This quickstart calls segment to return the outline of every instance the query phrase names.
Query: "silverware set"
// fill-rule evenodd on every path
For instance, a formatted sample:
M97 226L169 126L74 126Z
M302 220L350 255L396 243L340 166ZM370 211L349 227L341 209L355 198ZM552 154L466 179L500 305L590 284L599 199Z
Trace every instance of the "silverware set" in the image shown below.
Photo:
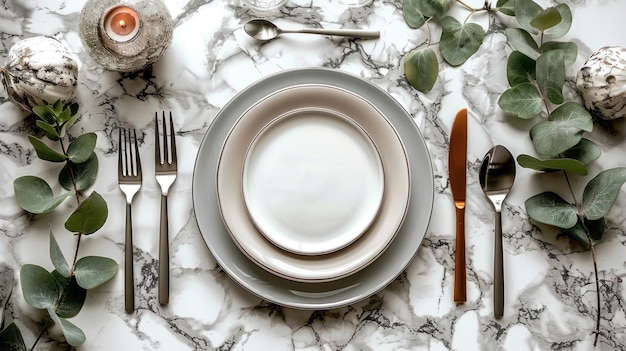
M165 111L162 115L162 128L159 128L158 111L155 115L155 177L161 189L161 200L159 246L159 276L158 299L160 304L165 306L169 301L169 246L167 196L170 188L176 179L177 171L177 154L173 121L171 111L169 115L169 123L166 123ZM118 183L121 190L126 196L125 249L125 309L128 314L134 312L134 284L133 261L132 216L132 200L142 187L142 171L136 131L128 129L120 129L119 134L118 167Z
M501 210L502 205L514 183L515 173L515 160L509 151L502 145L496 145L488 151L482 162L479 174L479 180L483 191L491 203L495 212L494 269L494 316L499 319L504 313L504 274L502 240ZM454 302L463 303L467 300L466 288L465 221L467 150L467 109L461 109L455 117L450 134L449 169L450 184L456 211L456 237L454 289Z

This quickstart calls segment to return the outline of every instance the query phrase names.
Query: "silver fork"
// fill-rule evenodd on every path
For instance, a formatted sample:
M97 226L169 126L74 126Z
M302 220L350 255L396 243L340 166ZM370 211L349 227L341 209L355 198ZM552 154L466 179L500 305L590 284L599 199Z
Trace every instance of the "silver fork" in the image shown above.
M169 143L168 140L168 129L166 124L165 111L163 111L162 120L162 144L160 141L160 136L158 118L158 112L155 112L155 171L156 179L161 188L161 205L160 224L159 247L159 276L158 297L160 305L166 305L169 301L169 245L168 222L167 198L169 189L175 180L177 175L177 157L174 128L171 111L169 114Z
M134 284L133 261L132 219L131 204L134 196L140 190L142 182L142 172L137 138L135 129L131 138L131 130L119 129L119 136L118 165L118 180L119 186L126 197L126 213L125 236L125 309L127 313L134 313Z

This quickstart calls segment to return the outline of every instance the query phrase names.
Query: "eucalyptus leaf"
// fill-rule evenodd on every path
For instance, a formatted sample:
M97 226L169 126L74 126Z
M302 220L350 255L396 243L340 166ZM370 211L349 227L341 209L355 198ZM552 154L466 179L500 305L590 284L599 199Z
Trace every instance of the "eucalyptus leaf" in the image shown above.
M36 125L45 132L46 137L51 140L55 141L59 141L60 137L54 126L45 122L41 120L36 120Z
M402 11L405 21L409 27L414 28L419 28L424 25L428 17L424 15L420 7L420 0L402 0Z
M559 24L553 27L546 30L545 33L548 36L552 38L559 38L563 36L568 33L571 27L572 23L572 15L570 7L566 4L560 4L554 7L560 14L561 20Z
M440 17L444 15L450 8L450 0L421 0L420 5L421 9L425 16L430 17Z
M88 256L82 258L76 262L75 275L78 285L85 289L93 289L108 281L115 276L119 268L118 263L108 257Z
M530 132L530 135L537 153L542 156L553 157L577 145L582 138L583 131L589 132L593 129L592 119L588 111L578 104L574 102L567 102L556 109L552 113L549 120L541 122L533 127Z
M440 51L442 56L450 65L457 66L462 64L480 48L484 38L484 31L482 27L475 23L468 23L462 24L454 18L450 16L446 16L442 21L442 33L440 41Z
M57 196L54 196L53 191L46 181L38 177L32 176L21 176L23 177L16 178L13 183L14 191L18 204L25 210L32 213L39 214L48 212L59 206L65 199L73 194L73 192L67 192Z
M554 8L547 8L541 12L531 20L529 24L540 31L543 32L550 28L554 27L560 23L562 19L560 14L558 10Z
M39 105L41 106L36 106L32 108L33 113L37 116L43 121L49 124L51 124L55 123L56 119L56 114L51 106L45 105Z
M526 211L530 218L538 222L558 227L562 229L568 229L575 226L578 218L577 214L577 210L575 206L567 202L557 194L552 192L543 192L545 193L538 194L526 200L525 205Z
M513 16L515 15L514 8L515 10L515 0L498 0L496 6L497 10L502 13L506 15Z
M536 17L542 12L543 12L543 8L533 1L531 0L515 0L514 6L515 12L515 17L521 28L533 34L539 34L539 32L536 28L531 25L531 21Z
M536 80L536 61L518 51L514 51L508 56L507 67L507 78L510 86L512 87L522 83L532 82Z
M529 155L522 154L517 157L518 164L522 167L544 172L565 171L584 176L588 173L587 169L584 164L574 159L549 159L541 160Z
M599 146L593 142L586 138L582 138L578 144L564 152L563 155L565 158L569 158L577 160L583 164L588 164L595 160L599 158L601 154L601 150Z
M531 83L522 83L506 90L500 97L498 101L498 104L505 113L524 119L529 119L534 117L542 111L542 101L541 96L536 87Z
M46 161L55 162L64 162L68 157L54 150L42 141L34 136L30 135L29 134L28 138L35 150L39 158Z
M65 278L59 272L55 270L52 274L56 281L58 286L63 291L55 312L62 318L71 318L77 315L83 307L87 294L87 290L78 285L75 277Z
M40 309L46 309L55 306L60 293L56 282L52 274L42 267L31 264L26 264L21 267L20 274L20 278L23 296L28 304L33 307Z
M50 257L53 265L56 269L63 277L68 278L71 276L71 273L69 265L62 252L53 234L52 230L50 230Z
M60 124L65 123L71 116L71 112L69 108L65 108L62 112L58 114L57 119Z
M72 114L69 119L68 121L63 124L62 125L59 134L61 137L65 137L67 130L70 127L76 122L79 117L79 115L77 114Z
M93 153L96 145L97 139L97 135L94 133L87 133L81 135L72 141L68 147L67 151L67 155L70 161L78 164L86 161Z
M74 324L56 314L52 308L48 308L48 313L53 321L60 327L65 337L67 342L72 346L76 347L84 343L86 339L84 332Z
M106 221L108 214L108 210L106 202L101 195L94 191L83 201L79 205L70 216L65 223L65 228L69 231L86 235L94 233L102 227Z
M84 191L95 184L98 168L98 158L94 151L85 162L77 164L71 162L67 162L59 174L59 181L62 187L68 190L74 190L74 182L76 182L76 191Z
M61 113L63 109L63 105L64 105L62 100L58 99L59 100L56 100L52 106L52 108L54 112L57 116Z
M595 245L597 243L601 240L606 227L605 221L603 217L597 220L593 220L584 219L585 222L584 227L579 217L576 225L574 227L567 229L562 229L563 233L576 240L588 248L590 247L589 239L587 236L587 232L585 229L589 230L589 235L591 238L591 244Z
M564 54L562 50L552 50L544 53L537 59L536 75L539 88L545 95L549 101L555 104L560 104L564 102L564 97L562 92L565 81L565 73Z
M431 90L437 79L439 66L435 51L431 48L427 48L423 49L416 49L408 53L404 60L404 69L405 75L410 84L420 92L427 92Z
M578 48L576 44L572 42L557 42L552 41L543 43L541 47L541 51L545 53L545 52L553 50L563 50L563 57L565 66L569 66L573 64L576 60L578 55Z
M513 47L516 50L534 60L538 59L540 55L540 51L539 47L536 42L530 34L525 30L517 28L506 28L505 32L509 42Z
M15 323L10 323L5 329L0 331L0 350L13 351L26 351L28 350L25 344L21 333L19 329Z
M626 167L620 167L602 171L588 183L583 192L582 211L586 218L592 220L596 220L605 216L613 205L619 194L622 186L626 181Z

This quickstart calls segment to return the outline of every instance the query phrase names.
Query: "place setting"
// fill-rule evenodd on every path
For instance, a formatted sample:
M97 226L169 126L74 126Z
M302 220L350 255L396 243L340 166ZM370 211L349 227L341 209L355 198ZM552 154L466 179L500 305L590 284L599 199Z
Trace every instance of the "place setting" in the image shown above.
M358 301L385 287L409 264L419 247L428 227L433 201L433 178L429 155L422 136L410 116L398 102L381 89L359 77L325 68L308 68L284 71L264 78L244 89L222 108L209 128L199 148L193 175L193 201L200 232L216 260L235 281L254 294L284 306L308 309L334 308Z

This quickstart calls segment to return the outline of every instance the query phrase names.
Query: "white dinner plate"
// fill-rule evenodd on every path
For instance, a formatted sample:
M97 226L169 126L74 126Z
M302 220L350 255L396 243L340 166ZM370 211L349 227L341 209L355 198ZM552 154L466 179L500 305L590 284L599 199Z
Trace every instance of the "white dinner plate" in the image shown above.
M309 68L283 71L259 80L242 91L223 107L210 126L199 148L193 173L192 190L194 210L199 229L211 253L223 270L234 280L250 292L268 301L292 308L309 309L331 309L351 304L373 295L388 285L408 266L419 248L427 230L433 206L434 184L431 161L425 142L414 121L404 108L386 92L361 78L337 70L322 68ZM334 281L319 283L302 283L279 277L260 267L243 254L232 239L221 219L216 192L215 174L222 144L231 129L242 114L252 105L277 90L300 84L324 84L336 86L356 93L368 100L387 116L402 138L410 161L411 173L411 205L401 228L392 243L379 258L357 273Z
M287 112L270 121L254 138L246 154L243 171L243 193L246 207L254 224L265 237L275 245L290 252L305 255L322 255L342 249L360 237L371 225L380 208L384 190L383 166L377 149L367 132L349 117L336 111L314 107L307 107Z
M287 87L273 92L252 105L233 126L223 145L216 175L217 181L217 196L222 218L234 241L249 258L272 273L288 279L304 282L320 282L334 280L353 274L378 258L393 240L404 220L410 200L410 172L406 152L397 132L380 111L362 97L339 87L319 84L304 84ZM349 246L323 255L302 255L284 250L268 241L259 231L248 213L244 199L245 188L242 179L247 158L246 150L264 129L291 114L297 115L318 127L321 118L333 122L333 132L341 128L336 123L345 123L346 118L353 120L353 125L343 129L355 134L355 124L376 143L376 149L360 152L368 155L369 163L374 163L380 159L385 176L379 176L384 184L373 180L373 189L360 189L361 193L374 191L374 198L378 197L384 185L384 196L381 203L375 204L381 210L371 213L372 217L365 219L370 223L363 234ZM285 167L295 162L292 158L288 163L281 159L279 172L290 173ZM375 165L366 166L370 173L377 173L381 170ZM277 171L273 166L264 165L266 172ZM270 143L278 143L283 148L287 147L279 140L272 139ZM302 122L296 117L283 122ZM300 191L306 191L309 184L297 184L303 187ZM368 148L366 141L362 140L360 148ZM274 150L273 157L284 151ZM337 115L343 115L344 122L338 120ZM326 117L321 117L320 111L326 111ZM288 124L284 124L291 132L295 132ZM301 115L302 110L310 112ZM317 111L313 116L310 111ZM359 183L352 178L351 182ZM307 158L301 154L296 156Z

